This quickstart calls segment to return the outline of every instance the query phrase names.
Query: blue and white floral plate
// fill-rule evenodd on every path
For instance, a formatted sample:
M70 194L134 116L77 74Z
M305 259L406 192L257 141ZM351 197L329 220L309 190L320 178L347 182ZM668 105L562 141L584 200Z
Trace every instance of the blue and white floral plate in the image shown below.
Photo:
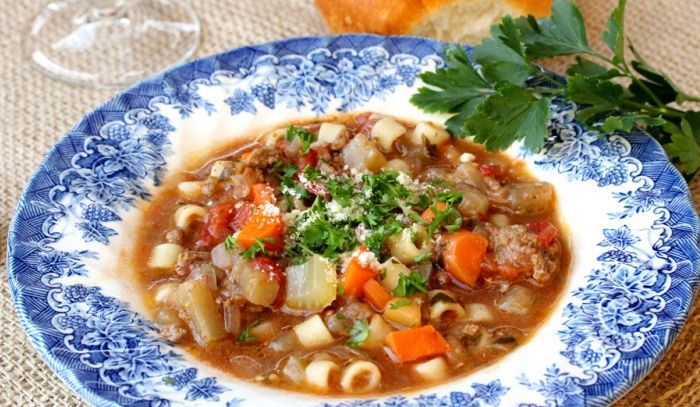
M49 152L24 192L10 230L8 258L9 278L17 313L35 348L64 381L90 402L100 406L176 406L180 405L267 406L284 400L284 406L602 406L618 398L639 381L663 355L683 325L694 297L699 274L698 221L685 183L656 142L642 132L601 136L586 130L574 120L575 105L553 103L550 138L542 154L531 155L516 147L510 153L524 157L535 175L556 185L560 211L570 230L573 257L572 272L563 297L533 339L493 365L464 378L418 392L371 399L332 399L282 392L237 380L201 364L161 339L142 315L143 305L132 286L128 266L120 261L130 247L140 208L155 193L162 178L218 146L290 120L313 117L339 111L372 110L414 120L444 120L417 110L407 100L418 85L417 72L442 66L441 43L419 38L350 35L346 36L301 38L238 49L183 65L133 87L90 113Z

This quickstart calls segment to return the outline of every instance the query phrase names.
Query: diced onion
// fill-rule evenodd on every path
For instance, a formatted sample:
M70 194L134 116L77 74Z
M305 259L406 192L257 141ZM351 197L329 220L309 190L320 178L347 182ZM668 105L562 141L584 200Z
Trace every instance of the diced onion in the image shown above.
M473 186L483 191L487 190L487 186L479 170L475 164L471 162L466 162L464 163L460 163L454 171L454 177L456 181L465 183Z
M238 271L238 281L243 290L243 294L246 300L255 305L270 306L276 300L280 287L279 282L267 272L245 264L239 264Z
M221 243L213 248L211 252L211 259L214 266L223 270L227 270L232 268L237 262L236 261L237 256L233 252L229 253L226 249L225 243Z
M490 216L489 221L491 223L499 227L505 227L510 225L510 219L507 215L499 213L495 213Z
M473 186L465 183L458 183L454 185L453 190L457 191L462 193L462 200L457 208L461 215L467 217L479 217L487 213L490 205L489 200L485 193Z
M231 304L225 304L223 308L224 328L226 332L236 335L240 334L241 328L241 314L240 309L237 305Z
M293 331L286 330L278 334L274 339L270 341L268 345L269 349L276 353L288 353L293 351L299 348L299 342L296 335Z
M376 141L384 152L389 152L395 140L406 133L406 128L395 119L390 117L386 117L377 121L371 129L371 135Z
M332 343L334 340L320 316L317 314L301 323L293 327L293 329L298 339L302 346L308 349L319 347Z
M218 309L211 292L201 280L192 280L182 283L178 289L178 296L180 304L187 314L189 318L193 335L198 343L202 346L206 346L210 343L222 337L226 334L221 316L219 314Z
M339 370L339 366L335 362L328 360L315 360L308 365L305 370L305 381L317 391L326 391L329 389L330 377L332 373Z
M393 159L388 161L385 167L385 170L403 172L407 174L411 174L411 169L407 162L401 159Z
M337 292L337 274L334 266L330 261L319 255L313 255L304 263L300 265L291 266L286 269L287 280L286 281L286 305L292 309L302 311L317 312L322 310L329 305L335 300Z
M506 186L508 193L508 204L512 211L517 214L532 216L541 214L547 211L551 206L553 199L554 192L551 184L543 182L511 184Z
M387 162L384 156L363 134L358 134L342 149L341 156L345 164L352 168L361 171L366 171L375 172L381 170Z
M259 340L264 342L272 338L279 329L279 325L275 321L267 320L249 328L249 334Z
M535 302L535 299L533 291L525 287L516 285L511 287L506 293L503 298L499 301L498 306L501 311L511 314L520 315L526 315L531 312Z
M342 388L345 392L352 393L365 393L373 390L380 384L381 378L381 373L379 369L374 363L367 361L355 361L350 364L343 370L340 382Z
M411 136L411 141L415 144L422 144L426 142L431 145L439 145L449 140L449 133L443 129L427 122L419 122L416 126Z
M287 360L283 369L282 370L282 374L291 382L298 385L304 381L306 375L303 367L298 359L291 355Z
M449 369L443 357L436 357L436 358L420 363L414 365L413 368L414 372L423 380L429 382L433 382L443 380L447 378Z
M207 288L213 291L217 289L217 278L216 271L210 264L206 263L197 263L191 267L191 271L188 276L187 280L200 280L206 284Z
M180 255L184 252L184 248L178 244L172 243L163 243L154 247L150 258L148 264L150 268L167 269L172 268L176 266Z

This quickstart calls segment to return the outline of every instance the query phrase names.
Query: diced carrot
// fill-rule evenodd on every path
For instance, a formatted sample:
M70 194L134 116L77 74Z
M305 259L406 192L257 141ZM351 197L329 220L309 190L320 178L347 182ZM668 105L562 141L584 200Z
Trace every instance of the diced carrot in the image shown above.
M246 249L253 245L257 239L274 239L274 241L265 243L266 250L278 250L282 248L283 244L281 236L284 230L284 224L280 215L272 215L266 214L261 210L257 210L239 232L237 239L239 245Z
M257 205L263 205L267 203L275 204L274 190L269 185L262 183L258 183L251 186L251 194L253 203Z
M432 325L426 325L422 327L391 332L386 336L385 341L388 347L401 362L412 362L444 354L450 350L449 344Z
M421 216L422 216L426 223L431 223L432 221L435 217L435 215L431 209L431 207L428 207L428 208L424 210ZM446 207L446 203L444 202L438 202L434 205L439 211L444 211Z
M478 279L481 274L481 264L485 257L488 244L488 240L482 236L468 231L463 230L457 232L445 234L444 239L445 244L442 255L445 269L450 275L459 281L472 287L476 286Z
M344 293L347 295L357 297L363 294L363 285L369 280L374 278L378 273L378 271L368 265L363 266L360 261L358 256L353 256L350 260L344 272L342 282ZM363 252L367 250L360 247L360 252Z
M376 280L372 278L372 279L367 280L363 286L363 291L364 295L367 300L375 309L379 310L383 310L386 304L392 299L392 295L384 289L380 283Z

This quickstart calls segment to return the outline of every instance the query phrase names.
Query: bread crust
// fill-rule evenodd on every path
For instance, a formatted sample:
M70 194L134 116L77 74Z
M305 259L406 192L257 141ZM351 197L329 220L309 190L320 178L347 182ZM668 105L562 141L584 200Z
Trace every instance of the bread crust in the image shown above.
M316 5L328 28L331 33L366 32L379 34L392 35L410 34L415 26L420 23L423 19L439 9L459 0L316 0ZM533 14L538 17L547 15L552 0L501 0L512 9L514 14Z

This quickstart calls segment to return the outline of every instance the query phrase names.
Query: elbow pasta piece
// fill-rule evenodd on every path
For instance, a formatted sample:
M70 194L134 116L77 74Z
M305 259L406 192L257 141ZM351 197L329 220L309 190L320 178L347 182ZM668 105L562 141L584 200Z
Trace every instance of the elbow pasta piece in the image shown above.
M317 390L322 391L326 391L329 389L330 377L332 373L339 370L339 366L335 362L328 360L314 360L305 369L305 381Z
M393 118L389 117L385 117L376 122L371 131L371 136L379 145L382 151L386 152L390 151L395 140L405 134L406 128Z
M207 211L204 207L197 205L187 204L182 206L177 209L174 215L175 223L176 227L184 230L188 229L189 225L195 220L200 219L206 215Z
M465 319L470 322L475 322L480 323L487 322L491 322L494 318L493 312L491 310L487 305L479 303L464 304L465 315Z
M332 144L339 138L344 136L347 131L346 125L326 122L321 124L318 132L317 141L320 144Z
M181 196L187 199L194 200L199 199L205 196L205 187L208 183L208 181L183 181L178 184L178 190Z
M454 302L441 301L437 301L436 303L430 306L430 321L439 321L445 312L453 312L459 320L465 316L465 311L458 303Z
M421 363L413 365L413 370L419 377L425 381L432 382L443 380L447 378L448 374L448 366L443 357L437 357Z
M438 145L448 141L450 136L448 132L428 122L419 122L416 126L411 136L411 141L415 144L422 144L427 143L431 145Z
M409 228L406 228L398 234L391 236L388 240L390 247L390 254L395 257L402 263L406 265L414 265L416 257L430 253L432 248L430 240L424 227L419 225L415 225Z
M405 275L408 276L411 272L409 268L405 265L394 258L390 258L385 262L381 265L384 275L380 282L387 291L392 292L397 286L401 275Z
M178 263L179 257L184 251L184 249L181 245L173 243L161 243L153 248L148 264L150 268L167 269L175 267Z
M163 305L172 302L171 295L178 289L179 283L172 281L171 281L160 284L154 288L154 292L153 297L156 303Z
M365 393L373 390L380 384L381 378L381 373L379 369L374 363L367 361L355 361L350 364L343 370L340 383L343 390L348 393Z

